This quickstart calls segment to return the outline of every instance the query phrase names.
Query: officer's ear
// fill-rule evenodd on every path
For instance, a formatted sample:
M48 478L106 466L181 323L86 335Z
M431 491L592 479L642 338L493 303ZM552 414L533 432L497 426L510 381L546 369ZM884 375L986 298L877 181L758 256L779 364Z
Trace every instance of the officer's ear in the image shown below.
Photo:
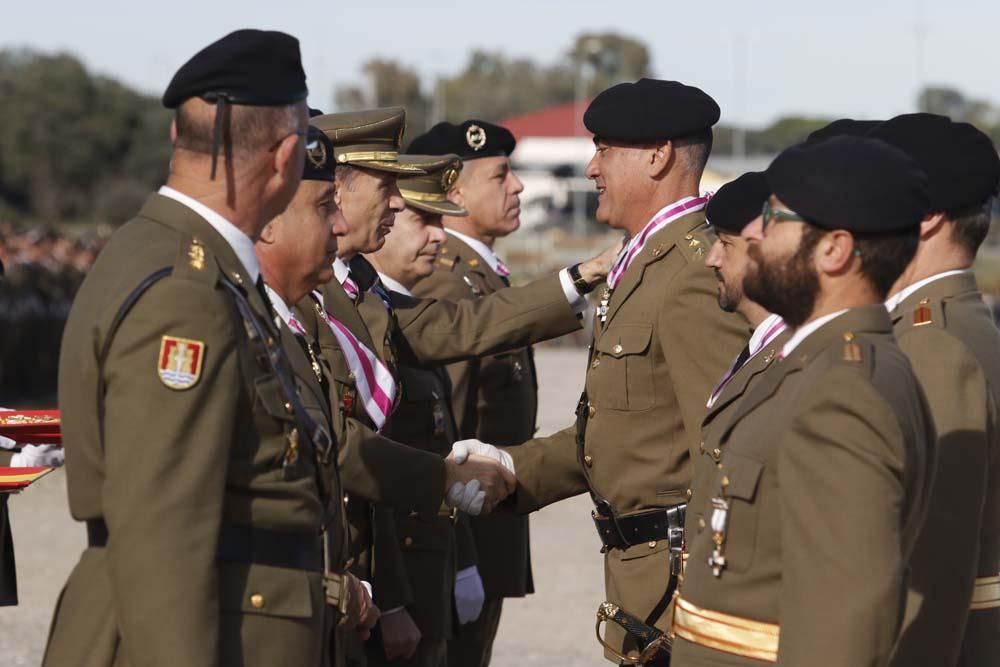
M676 150L672 141L666 141L654 145L648 156L647 170L651 178L657 179L663 176L671 167L676 157Z
M920 240L923 241L935 236L944 226L947 221L945 213L938 212L927 216L920 222Z
M170 138L171 146L175 144L177 139L177 135L176 114L171 118L170 129Z
M298 135L293 133L283 138L274 153L274 161L273 166L275 173L280 174L284 180L293 180L295 176L295 172L301 173L302 169L302 162L297 160L298 164L293 164L295 161L297 145L300 140L305 141Z
M860 255L856 252L856 245L854 237L847 230L833 230L824 233L822 238L818 242L814 250L814 260L817 270L823 274L836 275L846 273L854 260L860 260Z

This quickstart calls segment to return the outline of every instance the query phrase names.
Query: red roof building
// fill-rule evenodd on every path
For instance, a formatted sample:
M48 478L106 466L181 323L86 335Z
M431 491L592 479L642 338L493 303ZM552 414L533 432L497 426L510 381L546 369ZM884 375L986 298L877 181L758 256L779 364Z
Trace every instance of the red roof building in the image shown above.
M527 137L585 137L589 139L591 133L583 126L582 117L584 111L590 103L590 99L579 102L570 102L545 108L541 110L509 117L498 122L510 130L518 141Z

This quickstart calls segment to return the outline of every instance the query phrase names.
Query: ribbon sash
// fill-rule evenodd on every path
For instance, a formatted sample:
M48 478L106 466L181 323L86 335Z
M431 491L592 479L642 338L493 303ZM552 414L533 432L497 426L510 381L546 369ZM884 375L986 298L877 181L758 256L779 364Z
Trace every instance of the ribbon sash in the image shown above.
M684 198L662 209L650 220L640 233L629 241L616 258L608 275L607 280L608 287L614 290L635 257L639 255L650 237L673 221L688 213L703 210L709 199L708 194L697 197L692 196Z

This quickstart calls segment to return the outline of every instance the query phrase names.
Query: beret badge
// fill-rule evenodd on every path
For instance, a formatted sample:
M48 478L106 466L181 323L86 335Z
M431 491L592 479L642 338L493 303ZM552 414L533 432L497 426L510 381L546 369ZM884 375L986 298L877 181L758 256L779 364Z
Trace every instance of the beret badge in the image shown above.
M313 139L306 144L306 158L314 169L323 169L326 165L328 156L324 143L318 139Z
M486 143L486 134L484 129L477 125L470 125L466 132L466 140L468 144L472 149L477 151L483 148Z

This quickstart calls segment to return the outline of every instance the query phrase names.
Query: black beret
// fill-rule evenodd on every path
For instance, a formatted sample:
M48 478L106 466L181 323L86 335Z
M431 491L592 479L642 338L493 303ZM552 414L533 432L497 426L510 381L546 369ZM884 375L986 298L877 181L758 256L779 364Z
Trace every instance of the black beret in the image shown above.
M711 225L719 230L733 234L739 234L745 226L760 214L764 203L771 194L763 172L749 172L722 186L709 201L706 208L706 218Z
M425 133L413 139L406 152L410 154L433 155L456 154L464 161L485 157L510 156L517 142L509 130L499 125L479 120L471 119L458 124L442 122L435 125Z
M281 32L245 29L236 31L209 45L197 53L177 71L163 95L163 106L174 109L189 98L198 97L212 103L223 97L227 103L260 106L278 106L292 104L307 97L306 79L301 62L298 39Z
M839 136L865 136L883 121L879 120L859 120L845 118L836 120L817 130L809 134L806 140L807 145L824 141Z
M918 225L928 210L927 177L916 162L902 151L882 142L870 138L843 136L812 144L801 144L787 149L777 156L765 172L765 177L772 193L785 205L817 226L827 229L842 229L863 234L894 231Z
M644 78L634 83L621 83L605 90L595 97L584 114L584 125L598 138L637 143L681 138L693 135L712 127L720 119L720 109L716 101L700 89L677 82Z
M324 112L321 110L316 108L310 107L309 110L309 117L311 118L315 118L313 117L324 115Z
M335 173L334 147L332 142L322 131L315 127L309 125L306 140L306 146L303 175L303 180L310 180L333 181Z
M923 113L915 113L898 116L879 125L869 135L903 150L919 164L929 179L928 192L931 212L953 211L982 204L990 197L996 195L1000 178L1000 158L990 138L971 124L953 121L945 116Z

